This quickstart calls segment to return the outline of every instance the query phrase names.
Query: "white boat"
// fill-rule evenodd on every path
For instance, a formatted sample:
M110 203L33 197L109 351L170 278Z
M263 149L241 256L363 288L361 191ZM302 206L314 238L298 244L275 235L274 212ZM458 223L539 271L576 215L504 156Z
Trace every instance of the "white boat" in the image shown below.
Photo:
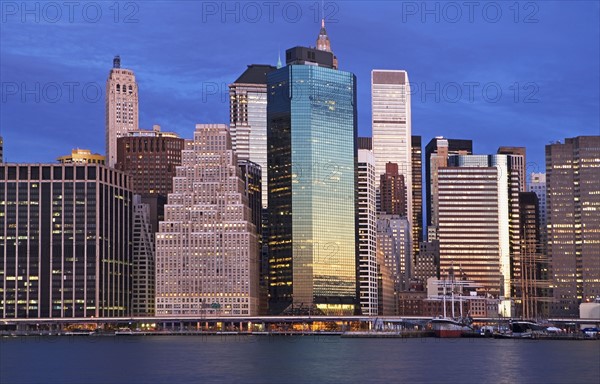
M134 333L131 329L127 328L119 328L119 330L115 331L114 334L117 335L133 335Z
M471 332L472 328L468 325L460 321L445 317L434 318L430 322L433 330L436 336L442 338L456 338L461 337L464 332Z
M446 279L443 280L443 293L442 298L444 315L431 320L430 324L436 336L442 338L454 338L461 337L464 332L473 332L472 328L467 323L463 321L462 290L462 286L470 283L466 281L455 281L453 269L451 269L449 274L451 287L450 289L451 295L452 318L447 317L446 312L446 298L447 294L446 285ZM461 288L461 293L458 297L460 305L460 320L455 320L455 309L454 305L455 301L455 284Z
M89 336L93 334L95 332L88 331L78 330L80 331L75 330L77 331L68 331L64 333L64 335L71 336Z

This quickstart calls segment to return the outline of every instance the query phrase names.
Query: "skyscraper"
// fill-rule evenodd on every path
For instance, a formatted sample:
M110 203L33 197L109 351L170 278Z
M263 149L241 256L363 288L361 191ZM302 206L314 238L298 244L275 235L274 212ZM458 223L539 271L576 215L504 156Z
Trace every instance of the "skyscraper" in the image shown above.
M362 314L372 316L378 314L378 273L377 250L377 222L375 176L375 161L371 150L365 149L358 149L358 220L359 262L359 274L358 278L360 306Z
M511 157L511 161L514 163L510 165L512 169L518 169L519 175L520 191L523 192L527 191L526 182L527 177L526 172L527 165L526 160L526 147L516 147L500 146L497 152L498 154L515 155Z
M323 18L321 21L321 28L318 36L316 42L316 49L322 51L333 53L331 49L330 39L329 38L325 28L325 21ZM337 57L333 54L333 68L338 70L338 61Z
M401 216L382 213L378 215L377 224L377 252L383 256L385 264L392 274L394 282L394 289L396 293L406 288L412 276L413 265L411 255L411 239L412 233L408 219Z
M437 168L438 180L438 232L440 248L440 271L442 275L458 262L468 278L480 284L484 291L504 298L502 309L505 315L512 315L512 305L510 298L517 296L518 280L520 275L521 249L519 210L519 194L521 190L521 180L523 155L452 155L447 158L448 167ZM492 180L494 173L496 179Z
M7 164L0 165L0 251L4 262L0 264L0 318L123 317L131 314L131 254L132 194L129 176L100 164Z
M194 133L194 139L191 149L182 150L182 165L178 167L173 183L173 193L169 194L168 203L165 208L165 221L160 222L156 240L156 315L209 315L252 316L258 313L258 240L255 226L252 222L250 209L237 159L232 147L227 125L218 124L198 124Z
M398 165L394 163L388 162L385 168L385 173L380 175L380 203L379 212L406 217L407 213L407 188L404 175L398 173Z
M542 248L541 252L546 255L547 237L547 220L546 197L546 173L531 173L531 178L529 183L527 186L529 192L533 192L537 195L538 199L539 220L540 228L540 240Z
M433 240L429 241L424 241L420 243L420 248L418 256L415 260L414 267L414 278L420 282L426 282L428 278L434 277L439 278L438 274L439 258L439 240Z
M259 285L260 290L259 311L259 315L267 314L268 310L268 253L264 246L267 242L263 242L263 229L264 210L262 206L261 180L262 172L260 165L251 161L242 159L238 159L238 163L244 183L245 191L250 209L252 222L256 227L259 243L260 252L259 253L259 272L260 280Z
M406 200L407 217L412 221L413 214L412 195L413 197L412 164L411 110L410 86L407 72L402 70L373 70L371 74L372 124L372 142L376 163L376 175L385 173L386 164L390 162L398 164L399 173L403 175L406 187Z
M423 238L423 200L422 196L423 192L422 152L421 136L413 136L411 138L411 153L412 175L412 204L413 208L412 213L412 220L411 224L413 233L412 238L413 254L413 258L417 258L420 251L419 244Z
M576 316L579 310L578 303L592 301L600 296L600 154L600 136L580 136L565 139L564 143L555 143L546 146L547 208L547 252L552 266L554 295L555 300L553 312L556 316Z
M277 314L284 311L314 313L318 311L333 314L352 314L356 309L357 238L356 191L356 143L357 131L356 108L356 77L351 73L333 69L333 53L302 47L296 47L286 50L286 66L268 74L268 169L269 207L270 311Z
M239 160L249 160L259 165L262 171L262 207L266 209L268 196L267 179L267 74L275 70L274 66L253 64L249 66L235 82L229 85L230 105L230 130L233 148L236 152Z
M460 139L447 139L441 136L433 139L425 146L425 192L427 220L427 226L434 226L433 231L437 225L437 220L434 207L437 202L437 168L447 166L448 156L452 154L461 154L465 155L472 154L472 141ZM428 227L428 235L430 232Z
M462 268L467 278L481 285L479 291L497 296L503 295L510 290L510 261L508 215L508 202L506 174L502 174L501 168L491 167L440 167L438 171L439 203L439 231L440 273L445 276L451 268Z
M392 316L397 314L398 303L394 277L392 271L386 264L386 258L383 251L377 250L378 286L378 315Z
M528 319L542 317L548 317L548 303L550 299L548 292L550 285L548 281L548 265L547 258L542 251L540 232L540 220L538 196L533 192L520 192L519 197L519 251L515 253L519 259L514 272L513 277L515 288L514 296L517 303L518 316Z
M137 130L124 133L117 141L117 162L114 167L125 172L132 176L133 189L134 193L141 196L142 202L148 204L150 209L150 219L153 232L158 231L158 222L164 219L164 205L166 204L167 196L173 189L173 178L176 173L176 167L181 165L181 152L184 147L184 140L175 133L161 131L160 125L154 125L152 130Z
M258 235L260 234L262 215L262 202L261 179L262 169L258 164L251 161L238 158L237 163L240 169L243 182L244 180L245 193L248 198L248 201L251 213L251 221L256 227Z
M120 56L115 56L112 68L107 79L105 99L106 109L105 121L106 145L106 163L109 167L113 167L117 161L117 138L124 136L127 132L138 130L139 126L138 97L138 88L134 73L132 70L121 68Z
M143 196L156 195L166 195L172 192L173 179L177 168L181 163L181 152L184 146L184 140L175 133L161 131L160 125L154 125L152 130L140 130L125 132L117 141L117 159L116 168L129 173L133 176L133 185L135 193Z
M133 195L133 218L132 241L132 308L131 312L133 316L150 316L154 315L155 309L155 238L154 234L156 230L152 228L150 221L150 205L143 203L139 195Z
M370 137L358 137L357 144L358 142L358 148L359 150L363 149L367 150L372 151L372 138Z

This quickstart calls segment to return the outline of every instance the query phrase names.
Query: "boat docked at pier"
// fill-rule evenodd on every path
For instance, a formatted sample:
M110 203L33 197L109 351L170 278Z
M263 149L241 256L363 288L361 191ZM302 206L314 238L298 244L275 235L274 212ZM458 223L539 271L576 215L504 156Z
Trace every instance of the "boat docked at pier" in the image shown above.
M456 320L449 318L440 316L439 318L435 318L430 321L431 326L434 333L437 337L444 338L457 338L462 336L466 332L472 332L472 328L465 322L460 320Z
M474 331L470 325L472 320L467 313L467 318L463 317L463 302L471 296L463 296L463 287L473 287L477 286L472 281L464 280L456 280L454 274L453 268L451 268L448 275L448 279L444 279L436 283L436 285L442 285L442 295L434 296L432 298L443 302L443 315L432 319L429 323L431 328L436 336L442 338L453 338L462 337L464 333L471 333ZM460 317L455 318L455 301L459 302ZM449 299L451 306L452 317L447 317L447 306L446 304Z
M535 333L544 333L544 334L548 332L548 326L543 325L533 321L525 320L511 320L508 324L508 329L494 334L494 338L509 338L513 339L532 338Z

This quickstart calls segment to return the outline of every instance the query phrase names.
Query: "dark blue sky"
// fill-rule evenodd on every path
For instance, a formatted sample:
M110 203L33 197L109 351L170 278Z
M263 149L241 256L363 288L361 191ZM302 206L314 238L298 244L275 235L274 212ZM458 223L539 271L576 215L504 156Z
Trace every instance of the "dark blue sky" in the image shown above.
M121 54L122 66L135 70L140 90L140 127L150 128L154 123L189 138L196 123L229 123L227 87L250 63L276 64L278 51L297 45L314 45L319 29L318 2L238 2L147 1L121 2L117 8L113 2L76 2L72 9L62 2L30 3L25 10L22 2L0 2L0 81L3 88L0 103L0 127L5 143L5 160L12 162L49 162L77 147L104 153L104 87L114 54ZM325 2L328 34L341 68L358 75L359 134L370 135L370 70L375 69L406 69L413 84L412 111L413 134L422 135L424 144L436 135L474 139L475 153L494 153L499 145L527 146L530 171L544 171L544 144L576 135L600 134L600 7L597 1L552 2L474 1L470 7L463 2Z

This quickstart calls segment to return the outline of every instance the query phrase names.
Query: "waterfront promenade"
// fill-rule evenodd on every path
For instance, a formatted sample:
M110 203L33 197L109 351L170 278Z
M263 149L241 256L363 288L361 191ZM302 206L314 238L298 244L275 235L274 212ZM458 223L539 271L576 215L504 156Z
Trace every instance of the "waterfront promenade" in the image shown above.
M308 336L381 337L393 338L428 337L433 335L428 326L431 317L397 316L370 317L366 316L274 316L228 317L219 316L207 317L161 317L85 318L46 318L24 319L0 319L0 335L9 336L105 336L124 335L147 336L182 335L250 335L259 336L263 335L276 336L287 335ZM544 335L538 334L538 338L583 338L587 338L580 332L583 327L600 327L600 319L549 319L539 323L558 328L563 332ZM478 336L481 328L490 326L498 330L507 329L509 322L513 320L508 318L473 318L473 336Z

